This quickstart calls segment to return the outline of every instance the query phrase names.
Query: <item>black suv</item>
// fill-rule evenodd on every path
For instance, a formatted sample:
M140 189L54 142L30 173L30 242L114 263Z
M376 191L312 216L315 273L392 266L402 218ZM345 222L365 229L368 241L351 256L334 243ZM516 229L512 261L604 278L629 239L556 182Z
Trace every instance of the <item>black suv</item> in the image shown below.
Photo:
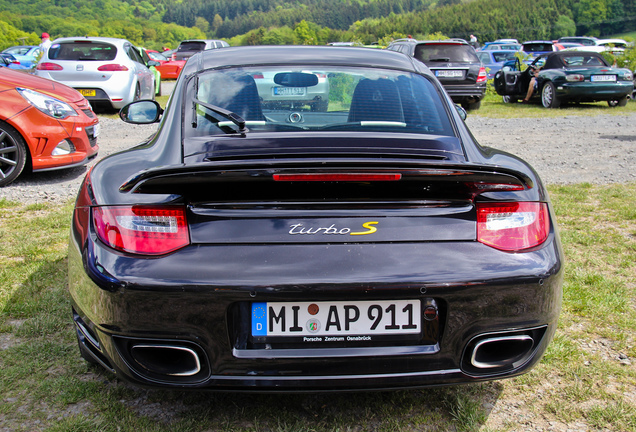
M226 42L221 40L186 40L181 42L174 55L172 60L186 60L196 53L205 50L227 47L230 45Z
M387 49L397 51L409 55L426 64L442 84L454 102L459 104L468 111L478 109L485 94L487 83L487 75L486 70L477 56L473 47L463 40L454 39L435 41L420 41L413 39L401 39L391 43Z

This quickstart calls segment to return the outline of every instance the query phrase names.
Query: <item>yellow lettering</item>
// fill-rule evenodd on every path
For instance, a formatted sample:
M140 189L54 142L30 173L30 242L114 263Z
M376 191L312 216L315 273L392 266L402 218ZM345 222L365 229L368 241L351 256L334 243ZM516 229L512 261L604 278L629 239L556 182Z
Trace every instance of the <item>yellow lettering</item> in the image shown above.
M371 222L366 222L361 225L369 231L355 232L351 232L350 235L366 235L374 233L377 231L377 228L370 225L376 225L380 222L374 221L369 221Z

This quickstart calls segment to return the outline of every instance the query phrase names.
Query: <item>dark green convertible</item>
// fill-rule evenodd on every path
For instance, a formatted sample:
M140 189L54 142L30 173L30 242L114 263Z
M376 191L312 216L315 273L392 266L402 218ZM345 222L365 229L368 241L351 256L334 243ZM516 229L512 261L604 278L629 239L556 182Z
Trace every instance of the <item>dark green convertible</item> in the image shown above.
M601 54L595 52L573 51L561 51L547 54L537 57L526 70L521 71L521 64L517 58L497 73L494 79L495 91L504 97L504 102L515 102L526 97L532 76L532 69L539 69L536 86L530 101L540 101L545 108L555 108L566 102L586 102L607 101L610 106L624 106L632 93L634 86L632 72L627 69L611 67Z

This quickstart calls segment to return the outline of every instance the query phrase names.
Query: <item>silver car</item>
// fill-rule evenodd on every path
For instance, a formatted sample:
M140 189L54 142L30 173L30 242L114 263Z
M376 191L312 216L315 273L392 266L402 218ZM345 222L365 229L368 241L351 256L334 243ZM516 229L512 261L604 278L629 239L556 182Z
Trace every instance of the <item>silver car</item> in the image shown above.
M264 108L277 109L284 106L292 110L301 110L308 107L311 111L320 111L325 112L328 110L329 94L329 81L327 76L324 72L308 71L304 71L296 74L282 69L279 71L270 71L254 74L253 78L257 86L259 95ZM277 80L277 76L292 77L304 77L309 76L313 78L312 82L282 83ZM279 72L285 72L283 75Z
M76 89L87 98L94 108L104 106L119 109L133 101L143 99L153 100L155 95L155 76L145 65L139 53L129 41L123 39L100 37L69 37L56 39L36 66L36 75L61 82Z

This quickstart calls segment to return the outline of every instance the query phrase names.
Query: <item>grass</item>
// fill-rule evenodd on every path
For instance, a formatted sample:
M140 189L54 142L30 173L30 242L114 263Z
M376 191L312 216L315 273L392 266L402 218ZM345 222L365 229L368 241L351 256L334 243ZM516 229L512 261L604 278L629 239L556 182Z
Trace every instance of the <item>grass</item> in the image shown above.
M568 104L556 109L548 109L544 108L539 104L520 104L522 103L509 104L503 103L502 97L498 95L490 88L479 109L468 113L469 116L475 116L495 118L541 118L545 117L558 118L565 116L587 116L623 114L627 115L636 113L636 102L631 101L624 107L609 107L606 102L572 104Z
M567 261L562 316L557 334L542 362L530 373L514 379L482 384L420 390L348 394L252 395L147 390L126 385L99 368L86 365L78 355L70 318L70 308L66 285L66 247L72 204L26 206L0 199L0 409L0 428L19 431L413 431L513 431L529 425L540 429L551 424L573 425L585 430L636 431L636 315L633 310L636 305L636 183L599 186L580 184L550 187Z

